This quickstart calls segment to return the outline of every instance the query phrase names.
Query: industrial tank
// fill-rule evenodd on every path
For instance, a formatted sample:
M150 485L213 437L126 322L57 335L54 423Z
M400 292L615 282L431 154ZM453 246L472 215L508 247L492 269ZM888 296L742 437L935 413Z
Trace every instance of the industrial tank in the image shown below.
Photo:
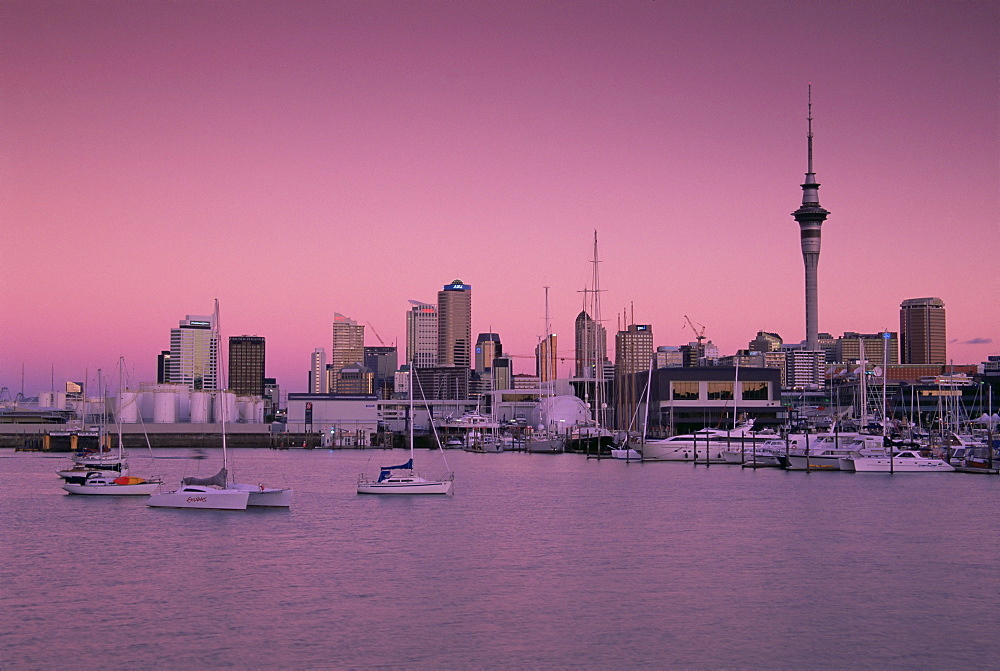
M212 395L210 392L202 391L195 391L191 393L190 408L190 419L191 423L211 423L212 419L211 415Z
M178 396L176 392L172 390L152 390L153 402L153 423L176 423L178 410Z
M120 406L117 410L117 416L119 422L128 424L139 422L139 394L134 391L125 390L120 393Z

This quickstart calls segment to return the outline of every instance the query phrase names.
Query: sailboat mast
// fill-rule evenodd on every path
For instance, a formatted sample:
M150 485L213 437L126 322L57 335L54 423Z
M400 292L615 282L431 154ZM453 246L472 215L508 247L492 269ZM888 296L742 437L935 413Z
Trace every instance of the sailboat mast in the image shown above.
M414 390L414 371L413 362L411 359L409 374L410 378L409 383L410 388L409 409L409 446L411 466L414 454L414 404L413 400ZM428 421L432 421L430 417Z
M594 305L594 319L595 345L594 349L595 373L595 419L598 429L606 424L604 413L604 392L603 388L604 368L604 361L600 351L599 330L602 319L600 309L599 263L597 230L595 228L594 236L593 283Z
M214 327L216 339L216 354L217 358L216 375L216 388L217 400L221 400L220 407L220 421L222 434L223 466L228 476L228 462L227 447L226 424L226 409L227 401L225 390L219 388L225 369L219 335L221 333L220 324L219 302L216 297L214 307Z

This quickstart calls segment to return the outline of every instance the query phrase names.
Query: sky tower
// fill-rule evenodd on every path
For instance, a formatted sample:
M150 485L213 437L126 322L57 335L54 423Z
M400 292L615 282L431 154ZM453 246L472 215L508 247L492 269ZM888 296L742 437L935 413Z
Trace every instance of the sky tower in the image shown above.
M813 143L810 83L808 91L808 132L807 136L808 150L808 163L805 181L801 186L803 190L802 206L791 214L800 225L800 238L805 270L806 344L809 351L819 351L818 334L818 316L817 273L821 241L821 227L829 212L819 205L818 191L820 184L816 182L813 166Z

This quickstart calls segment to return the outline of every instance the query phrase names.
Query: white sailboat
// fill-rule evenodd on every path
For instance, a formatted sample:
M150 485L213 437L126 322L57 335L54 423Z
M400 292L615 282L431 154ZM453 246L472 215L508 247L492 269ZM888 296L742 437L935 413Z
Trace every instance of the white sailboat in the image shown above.
M360 474L357 485L357 494L453 494L454 473L449 471L441 479L426 479L414 471L414 437L413 388L416 381L412 361L410 365L409 434L409 461L399 465L381 467L377 478L373 479L365 474ZM432 430L437 441L437 433L431 421ZM444 453L438 440L438 447L444 459Z
M117 438L118 448L116 457L103 452L98 466L78 461L73 470L59 473L65 480L62 488L70 494L105 496L136 496L149 495L156 491L162 481L157 478L142 478L129 475L123 444L121 417L124 359L119 359L119 387L118 408L116 412ZM67 473L73 473L73 477L68 477Z
M222 436L223 467L217 474L209 478L186 477L182 479L181 487L174 492L162 492L152 495L146 505L153 507L238 510L244 510L249 506L274 507L290 507L292 489L268 487L262 484L254 485L229 481L227 439L225 426L226 416L226 403L224 398L219 405ZM218 329L219 311L217 299L215 305L215 328Z

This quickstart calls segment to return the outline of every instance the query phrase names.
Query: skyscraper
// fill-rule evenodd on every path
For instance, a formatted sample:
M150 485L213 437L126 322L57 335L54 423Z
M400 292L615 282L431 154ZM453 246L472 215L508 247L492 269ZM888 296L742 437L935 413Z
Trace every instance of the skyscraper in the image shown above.
M557 338L556 334L549 334L547 337L542 339L536 347L535 353L536 361L536 375L538 375L540 382L544 383L556 380L558 375L557 368Z
M394 386L394 378L398 365L396 347L386 346L365 346L364 351L364 365L373 374L373 388L372 392L378 394L379 398L386 399L391 398Z
M177 384L186 384L191 390L211 390L218 389L218 358L219 336L214 315L207 316L187 315L185 319L180 321L178 328L171 329L170 340L170 353L168 365L168 381Z
M495 333L480 333L477 338L475 350L475 371L480 374L493 367L493 360L503 354L501 341L499 335Z
M607 360L607 340L606 331L603 325L599 324L585 311L581 311L575 321L575 376L579 378L588 377L594 377L595 362L603 362Z
M264 397L265 339L259 336L230 336L229 341L228 374L229 390L239 395Z
M616 338L616 356L615 361L616 371L619 376L625 376L636 373L646 373L649 368L653 354L653 339L652 326L647 324L633 324L628 326L626 330L618 332Z
M164 350L157 356L157 383L169 383L169 372L170 350Z
M471 286L463 283L459 278L446 285L438 293L438 367L447 367L452 366L467 369L471 368Z
M407 312L406 325L407 341L406 358L407 362L418 368L437 366L438 346L438 315L437 308L433 305L410 299L411 309Z
M309 393L318 394L324 394L329 392L328 378L326 372L327 365L326 358L326 352L324 348L316 348L311 355L310 360L309 385Z
M364 326L340 313L335 313L332 329L332 344L330 358L330 366L333 372L334 383L329 391L338 393L342 392L337 386L336 381L341 370L349 366L363 365L364 359Z
M903 364L947 364L945 304L941 299L929 297L903 300L900 306L900 342L901 360Z
M821 227L830 212L820 206L818 195L819 183L817 183L813 169L813 142L811 104L811 84L809 88L807 144L808 148L807 171L805 181L801 186L803 190L802 206L791 214L800 225L800 239L805 269L806 344L807 351L815 351L819 350L818 325L818 293L817 276L821 237Z

